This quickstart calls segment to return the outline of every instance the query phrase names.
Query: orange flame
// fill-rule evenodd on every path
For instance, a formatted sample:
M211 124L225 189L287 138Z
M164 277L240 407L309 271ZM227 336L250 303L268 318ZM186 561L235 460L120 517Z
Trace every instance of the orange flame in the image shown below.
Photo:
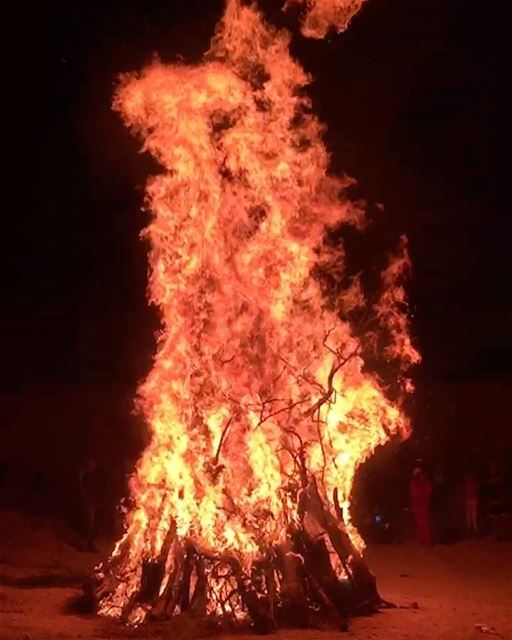
M102 603L100 612L117 617L140 584L142 558L157 558L170 529L180 538L191 538L204 548L235 553L246 566L264 549L281 541L288 524L297 518L296 498L300 477L297 461L301 454L308 474L315 478L325 502L332 507L335 488L349 520L350 492L357 467L394 433L406 437L409 425L399 407L388 400L375 377L365 371L362 353L363 337L350 325L348 311L365 303L357 282L334 306L323 299L318 281L310 275L326 251L322 244L325 230L343 224L362 224L364 213L342 194L351 181L328 174L329 157L321 139L323 127L310 111L310 101L300 90L310 79L289 53L289 35L268 25L254 6L243 6L239 0L230 0L203 64L195 67L155 62L139 73L123 78L114 106L164 170L147 185L147 204L153 216L145 235L150 241L149 299L161 310L162 326L153 368L140 390L140 403L152 433L131 481L132 511L127 515L125 535L113 552L114 560L128 546L118 573L124 577ZM375 312L392 337L386 356L400 359L406 367L420 358L409 340L400 280L407 262L405 246L383 275L384 292ZM304 28L309 35L322 36L331 20L341 30L363 1L318 0L309 4ZM349 532L360 549L363 544L354 527ZM145 614L137 609L131 622L139 622Z
M339 32L344 31L352 18L360 9L365 0L287 0L285 7L295 4L306 4L306 12L302 27L302 32L306 37L323 38L333 26Z

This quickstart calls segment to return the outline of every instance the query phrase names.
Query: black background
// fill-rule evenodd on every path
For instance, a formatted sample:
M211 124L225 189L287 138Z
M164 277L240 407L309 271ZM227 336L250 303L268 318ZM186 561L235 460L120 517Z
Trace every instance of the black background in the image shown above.
M425 360L416 374L419 389L413 409L419 449L433 438L434 456L446 456L448 449L463 448L470 432L471 448L486 443L491 448L506 442L510 430L507 400L512 373L510 231L505 146L506 122L501 105L506 86L504 24L495 9L460 0L369 0L346 32L323 41L307 41L299 35L294 15L282 15L277 0L261 2L272 20L294 31L293 53L315 77L310 92L317 112L328 127L326 138L334 168L358 179L358 194L367 200L374 221L366 239L369 265L393 246L402 232L408 234L415 273L409 287L413 313L413 334ZM114 418L104 419L100 431L110 430L110 440L123 439L123 419L137 383L150 369L158 318L145 304L146 248L137 236L147 220L140 210L146 176L158 168L138 148L109 106L118 73L139 69L157 52L163 60L199 61L222 10L222 2L199 0L137 0L64 3L49 2L43 7L11 6L4 22L3 91L7 113L3 123L6 176L3 240L3 283L0 305L2 397L32 403L40 419L28 418L24 427L28 440L46 424L58 421L59 402L44 416L35 399L53 392L63 402L78 389L107 389ZM66 427L77 432L77 453L89 445L83 436L102 409L94 393L85 402L86 416L66 411ZM14 408L2 425L17 429L19 401L8 404Z

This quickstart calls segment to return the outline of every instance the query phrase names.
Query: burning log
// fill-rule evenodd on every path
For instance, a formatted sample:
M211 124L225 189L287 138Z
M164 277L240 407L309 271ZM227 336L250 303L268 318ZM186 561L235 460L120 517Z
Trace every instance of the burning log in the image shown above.
M185 556L184 545L177 542L173 545L171 561L172 559L172 564L169 573L167 583L162 591L158 595L158 599L152 604L151 611L152 617L159 619L163 617L168 618L172 616L176 608L180 606L180 601L183 596L183 591L188 585L186 580L187 574L185 570ZM168 559L163 559L162 563L168 564Z
M243 572L239 562L235 560L232 563L240 596L244 606L248 612L254 626L256 632L265 634L275 630L276 626L275 622L271 614L272 608L270 605L270 598L266 595L261 597L252 582L250 577Z
M279 550L276 559L276 572L280 577L280 591L279 595L281 608L280 617L284 625L300 628L308 628L311 624L308 605L306 578L304 568L304 558L292 549L291 539L287 545L283 544Z
M330 619L338 617L340 624L344 621L348 613L347 593L331 564L330 556L323 538L311 539L305 530L296 539L297 548L301 550L307 575L309 579L310 592L316 602L321 602L325 619Z
M303 510L309 509L325 532L342 565L351 586L351 596L352 606L359 611L375 611L383 602L378 593L374 576L369 570L361 555L355 547L345 529L343 523L336 519L325 507L321 499L315 482L313 481L303 499L304 503Z

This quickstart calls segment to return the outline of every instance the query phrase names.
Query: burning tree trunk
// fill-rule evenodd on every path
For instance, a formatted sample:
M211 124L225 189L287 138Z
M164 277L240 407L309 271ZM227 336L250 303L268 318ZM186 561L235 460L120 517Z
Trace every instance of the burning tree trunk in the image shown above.
M357 466L393 435L406 437L409 425L400 408L401 392L412 388L403 372L419 358L409 339L402 278L408 266L405 240L382 274L382 292L376 304L367 304L358 277L334 299L326 300L321 284L321 274L344 281L343 251L324 244L324 230L344 224L362 225L363 211L343 195L350 181L328 175L329 157L321 140L322 126L312 114L303 90L310 78L288 53L289 35L266 24L255 7L229 0L204 64L195 67L156 64L123 79L114 104L129 127L144 138L144 148L155 156L165 171L148 183L146 199L153 218L145 234L150 241L150 300L160 308L162 325L154 367L139 392L139 403L151 431L151 439L131 480L132 509L127 516L125 535L96 575L98 612L132 623L186 614L232 622L250 619L258 631L267 632L282 624L309 626L322 617L343 626L350 612L372 610L381 604L374 581L361 556L363 543L350 521L350 491ZM331 18L341 30L363 0L311 1L304 25L306 34L320 36ZM363 356L370 352L396 362L395 402L387 398L379 379L368 371Z

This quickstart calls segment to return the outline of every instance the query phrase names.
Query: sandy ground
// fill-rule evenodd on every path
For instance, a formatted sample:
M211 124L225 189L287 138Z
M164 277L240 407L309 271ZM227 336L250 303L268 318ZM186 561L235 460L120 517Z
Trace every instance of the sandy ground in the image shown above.
M512 640L512 544L487 539L425 549L414 545L377 546L367 549L367 561L377 576L381 594L387 599L407 608L390 609L374 616L352 619L348 633L305 631L282 631L272 637L282 640L327 640L333 636L367 640L482 640L496 638ZM95 616L80 615L67 611L70 600L80 593L79 580L100 560L101 554L81 553L62 540L62 534L47 525L35 522L28 529L14 513L8 519L1 517L0 524L3 539L8 527L11 542L0 544L0 639L5 640L59 640L81 638L87 640L95 638L125 640L141 636ZM168 627L150 627L143 632L143 636L158 639L195 636L190 624L180 632L170 634ZM52 575L61 586L39 588L30 583L34 576ZM21 587L19 581L28 578L28 583ZM238 640L255 637L237 635ZM409 606L417 602L417 608Z

